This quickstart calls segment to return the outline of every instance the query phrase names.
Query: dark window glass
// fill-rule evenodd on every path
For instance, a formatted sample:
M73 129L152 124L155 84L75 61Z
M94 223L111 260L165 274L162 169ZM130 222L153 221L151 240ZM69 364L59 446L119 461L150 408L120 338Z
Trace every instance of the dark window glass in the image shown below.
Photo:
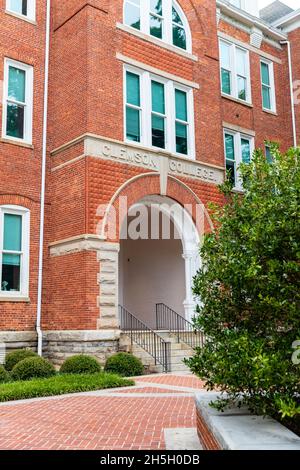
M187 125L176 122L176 152L186 155L188 154L188 136Z
M8 102L7 109L7 114L6 135L8 136L23 139L24 137L24 106L16 105Z
M126 136L128 140L136 142L140 142L140 111L138 110L133 108L127 107L126 110Z
M162 117L156 115L152 115L152 145L156 147L163 148L165 148L165 119Z

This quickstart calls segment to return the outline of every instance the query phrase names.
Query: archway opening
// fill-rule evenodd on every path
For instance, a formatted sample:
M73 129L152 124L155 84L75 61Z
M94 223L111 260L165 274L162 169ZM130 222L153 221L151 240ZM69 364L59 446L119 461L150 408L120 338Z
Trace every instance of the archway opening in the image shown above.
M156 329L156 321L155 308L157 303L163 303L190 321L194 311L195 306L192 293L192 278L199 264L199 237L195 226L189 214L177 203L170 198L159 196L150 196L140 201L129 209L127 217L124 221L121 232L119 266L119 303L149 327Z

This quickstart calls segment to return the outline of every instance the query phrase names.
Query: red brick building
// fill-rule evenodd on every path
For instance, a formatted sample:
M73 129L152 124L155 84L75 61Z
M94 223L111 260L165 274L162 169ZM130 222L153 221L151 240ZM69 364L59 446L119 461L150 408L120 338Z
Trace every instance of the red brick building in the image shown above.
M58 363L66 355L80 351L90 351L102 359L117 348L120 334L119 304L124 305L144 323L155 329L155 303L164 302L189 319L194 309L191 287L192 278L199 262L198 247L201 236L196 218L197 206L221 201L217 186L224 179L226 166L230 171L237 190L241 190L238 172L239 163L250 159L254 147L262 147L270 158L266 141L278 141L284 151L300 140L300 82L300 10L294 11L277 2L259 14L256 2L248 0L154 0L32 1L0 0L0 78L3 90L0 111L2 126L0 145L0 340L10 348L41 345L42 337L44 351ZM163 218L170 219L182 239L161 240L122 240L119 232L128 226L127 210L143 205L149 207L164 203ZM183 230L179 229L178 215L172 213L172 206L176 201L188 219ZM106 233L106 223L115 217L118 231ZM202 230L209 230L209 218L206 212Z

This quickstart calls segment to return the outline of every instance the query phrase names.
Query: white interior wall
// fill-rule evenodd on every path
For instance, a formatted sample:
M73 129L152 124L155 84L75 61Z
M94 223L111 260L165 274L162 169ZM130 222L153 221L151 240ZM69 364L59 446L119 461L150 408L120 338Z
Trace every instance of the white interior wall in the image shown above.
M155 304L160 302L164 303L172 308L180 314L184 316L184 310L183 303L185 299L185 264L182 256L183 252L182 242L173 236L170 240L121 240L119 275L119 302L132 313L153 329L155 326ZM173 229L173 224L171 221L171 226Z

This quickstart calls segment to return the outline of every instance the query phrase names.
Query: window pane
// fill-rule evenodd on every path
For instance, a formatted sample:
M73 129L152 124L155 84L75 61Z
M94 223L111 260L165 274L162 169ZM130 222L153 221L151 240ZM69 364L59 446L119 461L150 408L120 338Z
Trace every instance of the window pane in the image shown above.
M150 3L150 11L157 14L162 16L162 0L151 0Z
M234 186L235 186L236 180L235 163L233 161L227 160L226 163L226 171L229 172L229 179Z
M127 98L127 103L130 104L137 106L140 106L140 76L129 72L127 72L126 76Z
M227 94L230 95L231 93L231 73L228 71L223 69L221 70L222 80L222 92Z
M3 254L2 267L2 276L1 291L20 291L20 272L21 256L19 255Z
M241 141L242 157L242 162L245 163L250 163L251 159L251 152L250 141L247 139L243 139L242 137Z
M270 110L271 108L271 103L270 88L266 86L263 85L262 89L263 99L263 107Z
M237 67L237 74L246 77L247 75L247 53L244 51L238 48L236 49Z
M221 42L220 45L221 63L222 68L224 68L228 70L232 69L231 68L230 52L231 46L223 42Z
M177 122L176 125L176 152L186 155L188 154L188 141L187 136L188 132L187 129L187 125L182 124Z
M8 97L9 99L18 101L24 103L25 101L25 79L26 75L25 71L11 66L9 66L9 70L8 91Z
M9 5L10 10L20 14L27 15L27 0L10 0Z
M140 142L140 111L129 107L127 107L126 110L126 135L127 139L136 142Z
M152 81L152 111L162 114L165 114L165 96L164 85L158 82L154 81Z
M150 14L150 32L151 36L158 37L156 38L162 39L163 31L163 23L162 19L156 16L154 16Z
M3 249L9 251L21 251L22 243L22 216L18 215L10 214L4 214L4 236Z
M23 139L24 137L24 107L22 106L12 104L8 102L7 109L7 122L6 135L12 137Z
M165 119L161 117L154 115L152 115L152 145L161 148L165 148Z
M265 147L266 151L266 156L267 162L271 164L272 162L273 164L273 157L271 153L271 148L268 146Z
M182 121L186 121L188 120L187 115L187 97L186 92L179 90L175 90L176 113L176 118L182 120Z
M180 17L180 16L174 7L172 7L172 18L173 22L181 26L183 26L183 23Z
M140 30L141 28L140 10L139 6L136 6L128 2L125 5L125 24L126 24L136 29ZM133 2L136 3L138 2Z
M235 153L234 140L234 136L229 134L225 134L225 143L226 155L226 159L233 160L235 160Z
M247 84L246 79L242 77L238 77L237 79L238 83L238 98L242 100L246 100L247 96L247 92L246 90Z
M261 70L262 82L265 86L266 85L270 86L270 79L269 68L268 64L265 63L261 63Z
M184 28L181 27L176 25L173 25L173 44L178 47L184 49L188 48L187 47L186 33Z

